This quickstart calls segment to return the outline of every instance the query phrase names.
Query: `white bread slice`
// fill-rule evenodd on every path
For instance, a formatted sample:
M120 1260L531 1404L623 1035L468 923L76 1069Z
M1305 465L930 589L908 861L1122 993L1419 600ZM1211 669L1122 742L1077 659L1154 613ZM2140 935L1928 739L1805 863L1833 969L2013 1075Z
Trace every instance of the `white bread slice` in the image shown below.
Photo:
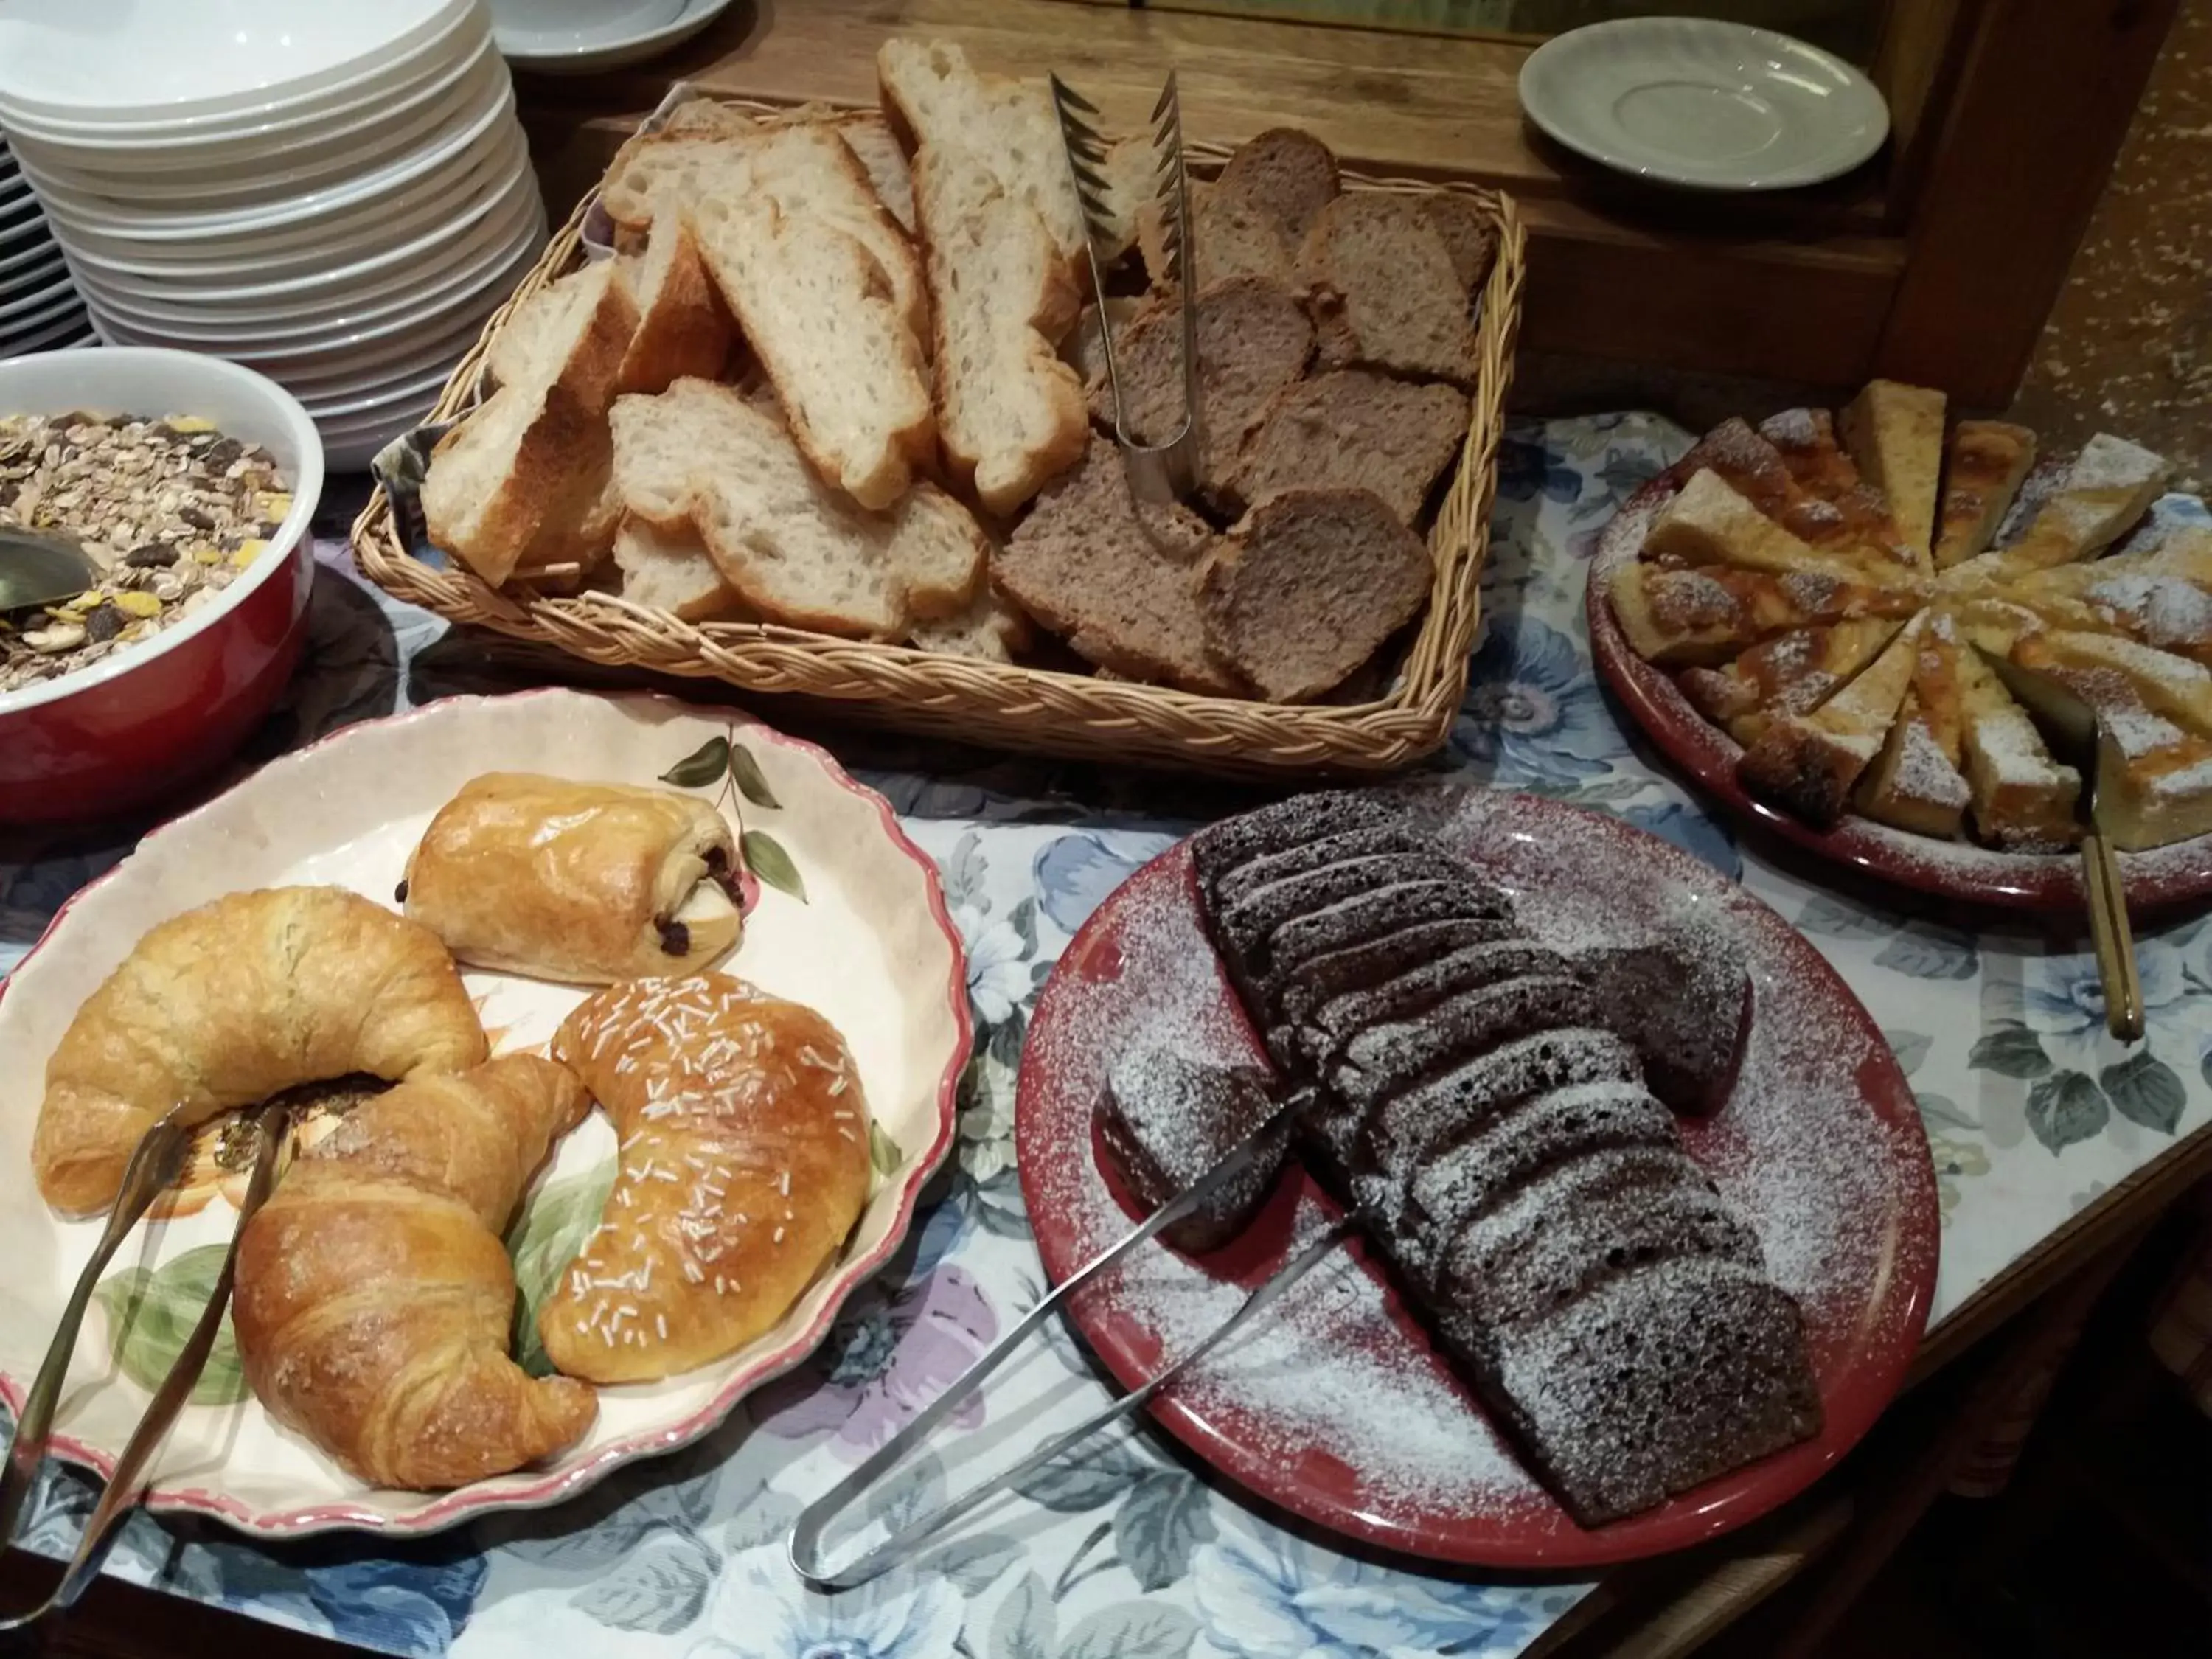
M926 149L916 156L914 169L934 311L933 356L939 434L949 461L993 514L1008 515L1082 457L1087 434L1087 406L1079 378L1057 355L1056 346L1074 322L1079 290L1037 215L1000 190L987 174L957 155Z
M887 512L865 513L819 482L778 416L725 386L684 379L658 397L618 398L612 412L617 477L630 510L659 525L678 511L690 519L726 579L763 619L848 635L896 639L907 632L917 614L953 616L966 607L982 582L989 544L967 509L930 484L921 484Z
M613 541L612 557L622 575L620 592L623 599L692 622L740 616L745 609L738 594L728 585L703 543L688 525L672 533L633 515L623 518Z
M985 582L978 585L976 594L964 611L939 619L916 623L909 642L917 649L1009 664L1034 643L1034 631L1025 613Z
M1938 488L1942 467L1946 398L1942 392L1879 379L1870 381L1839 414L1843 441L1862 477L1886 495L1896 526L1923 570L1931 569Z
M877 196L903 231L912 236L916 228L913 187L907 159L886 119L877 110L851 112L837 118L833 124L839 136L860 161Z
M686 210L714 278L772 383L799 444L822 476L866 507L885 507L905 492L915 467L933 454L935 427L921 343L878 252L847 228L865 207L890 235L890 252L914 276L912 253L871 191L858 162L835 134L817 126L800 125L767 131L750 142L760 149L752 192L742 198L702 197Z
M911 149L961 155L988 173L1000 191L1037 214L1063 258L1080 258L1085 244L1082 216L1067 173L1057 120L1045 82L980 73L970 65L962 47L950 43L893 37L881 45L876 63L885 111L909 137ZM915 197L924 232L927 235L929 213L918 185Z
M950 463L993 514L1008 514L1083 455L1087 420L1079 380L1056 354L1080 307L1075 265L1085 246L1083 224L1043 84L977 74L957 46L893 38L880 48L877 63L886 110L913 141L912 181L931 296L939 433Z
M639 314L639 323L617 376L616 392L658 392L678 377L718 378L735 338L728 315L712 283L681 209L665 208L654 217L644 256L617 260L617 278L624 284Z
M584 292L578 283L590 275L588 265L517 300L491 339L485 359L495 386L545 382L557 372L558 363L550 355L565 348L569 313Z
M541 338L511 367L517 374L435 447L420 496L431 539L496 586L521 564L540 565L603 550L614 528L602 510L611 459L605 416L617 374L635 328L637 313L609 263L577 273L574 295Z

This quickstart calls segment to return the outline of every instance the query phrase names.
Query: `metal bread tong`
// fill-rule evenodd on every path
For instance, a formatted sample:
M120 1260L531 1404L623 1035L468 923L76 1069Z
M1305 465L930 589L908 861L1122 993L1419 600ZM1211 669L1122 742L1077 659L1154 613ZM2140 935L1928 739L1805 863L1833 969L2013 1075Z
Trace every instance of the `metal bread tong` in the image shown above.
M1143 1407L1158 1392L1283 1293L1354 1229L1358 1217L1348 1213L1312 1239L1249 1294L1232 1315L1140 1388L1107 1404L1005 1470L988 1478L836 1568L823 1562L823 1535L829 1521L886 1473L978 1386L1073 1293L1145 1242L1194 1211L1214 1190L1252 1165L1268 1132L1297 1108L1297 1096L1282 1104L1190 1186L1153 1212L1139 1226L1088 1262L1042 1299L963 1374L878 1449L800 1512L790 1534L789 1556L795 1571L818 1591L847 1589L866 1583L907 1559L933 1536L1067 1448Z
M75 1603L97 1573L101 1544L136 1501L149 1464L197 1382L213 1348L229 1301L240 1239L272 1188L291 1108L281 1103L263 1107L256 1117L258 1147L252 1172L228 1249L204 1310L118 1460L58 1586L46 1599L22 1614L0 1615L0 1634L20 1628ZM0 1477L0 1549L13 1539L21 1510L47 1454L52 1420L82 1320L104 1268L148 1207L183 1171L195 1131L172 1112L146 1133L132 1155L101 1237L71 1293L51 1346L27 1397Z
M1072 184L1084 219L1091 291L1115 414L1115 431L1133 492L1142 499L1165 502L1189 495L1197 487L1202 447L1202 419L1199 394L1192 232L1176 79L1170 70L1152 115L1153 206L1160 216L1169 283L1179 297L1182 407L1163 439L1148 442L1131 428L1105 297L1104 265L1098 250L1114 241L1108 173L1109 148L1097 129L1097 109L1053 74L1049 82Z
M2104 765L2110 756L2115 767L2122 764L2105 738L2095 708L2058 678L1984 649L1981 653L2007 688L2028 712L2056 756L2080 773L2084 785L2076 809L2084 830L2081 844L2089 923L2111 1035L2130 1043L2142 1038L2145 1030L2143 1000L2124 885L2113 849L2100 819Z

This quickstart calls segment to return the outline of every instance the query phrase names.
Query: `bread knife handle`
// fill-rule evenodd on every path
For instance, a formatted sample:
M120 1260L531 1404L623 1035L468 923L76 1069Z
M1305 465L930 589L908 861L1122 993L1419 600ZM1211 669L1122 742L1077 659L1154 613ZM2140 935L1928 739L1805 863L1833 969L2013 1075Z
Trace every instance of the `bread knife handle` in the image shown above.
M2100 831L2085 834L2081 845L2092 938L2110 1034L2126 1042L2140 1041L2146 1032L2143 999L2123 878L2112 845Z

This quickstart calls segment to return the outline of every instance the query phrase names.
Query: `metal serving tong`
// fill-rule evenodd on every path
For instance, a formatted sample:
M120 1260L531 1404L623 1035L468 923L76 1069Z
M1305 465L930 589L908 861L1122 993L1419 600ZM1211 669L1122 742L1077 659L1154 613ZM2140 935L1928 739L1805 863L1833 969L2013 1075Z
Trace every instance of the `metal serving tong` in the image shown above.
M2102 783L2106 760L2117 768L2123 764L2105 735L2095 708L2058 678L1985 650L1981 653L2000 679L2028 712L2057 757L2080 772L2084 786L2076 805L2083 831L2081 845L2089 921L2109 1030L2113 1036L2130 1042L2141 1040L2146 1032L2143 1000L2124 885L2114 852L2101 823Z
M829 1522L895 1465L986 1378L1073 1293L1158 1232L1191 1213L1218 1188L1253 1164L1264 1136L1297 1107L1299 1097L1293 1095L1191 1185L1053 1290L887 1443L800 1512L790 1534L789 1556L794 1570L811 1588L824 1591L857 1587L903 1562L931 1538L1016 1481L1085 1437L1141 1408L1157 1394L1288 1289L1356 1227L1357 1212L1345 1215L1316 1237L1250 1293L1228 1318L1141 1387L1103 1407L1007 1468L985 1480L838 1567L827 1566L823 1559L823 1535Z
M58 1584L46 1599L26 1613L0 1618L0 1634L20 1628L75 1603L97 1573L102 1542L137 1498L146 1471L198 1379L215 1344L230 1297L240 1238L272 1188L291 1107L281 1102L263 1107L255 1119L258 1139L256 1160L228 1249L205 1308L117 1462ZM26 1398L0 1477L0 1549L13 1540L20 1514L47 1454L52 1420L84 1315L104 1269L147 1208L183 1171L194 1133L173 1110L144 1135L131 1157L101 1237L76 1282L44 1361Z
M1109 146L1095 125L1099 112L1054 74L1049 82L1071 180L1084 220L1091 291L1115 414L1115 433L1133 491L1143 499L1164 502L1186 497L1197 488L1202 446L1193 274L1195 269L1176 77L1170 70L1151 117L1154 206L1160 216L1169 283L1179 297L1182 406L1164 440L1148 443L1132 430L1123 395L1099 249L1113 242L1107 175Z

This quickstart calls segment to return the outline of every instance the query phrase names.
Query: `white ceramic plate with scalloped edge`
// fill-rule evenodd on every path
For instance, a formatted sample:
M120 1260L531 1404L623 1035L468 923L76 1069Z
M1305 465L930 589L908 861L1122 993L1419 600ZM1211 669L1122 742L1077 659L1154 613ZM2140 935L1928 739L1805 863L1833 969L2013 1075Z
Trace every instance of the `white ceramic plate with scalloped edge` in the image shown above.
M876 1127L880 1181L843 1252L768 1335L727 1359L659 1383L602 1389L599 1421L583 1442L554 1462L440 1495L367 1487L268 1417L239 1379L234 1353L219 1348L198 1392L216 1397L187 1407L154 1467L149 1507L208 1515L257 1536L283 1538L343 1528L401 1535L431 1531L495 1510L544 1506L574 1495L626 1462L681 1447L712 1429L750 1389L795 1364L818 1344L846 1295L886 1261L905 1237L920 1190L952 1144L956 1086L969 1048L964 960L933 864L902 833L887 802L849 778L825 752L739 714L647 696L605 696L551 688L501 697L456 697L393 719L356 726L268 766L216 799L147 836L128 860L72 899L0 992L0 1396L18 1407L100 1224L58 1219L38 1196L27 1158L46 1061L80 1005L154 923L230 891L295 883L337 883L389 904L410 852L433 813L473 775L499 769L646 785L677 767L749 834L748 860L762 876L740 945L717 967L821 1011L851 1045ZM56 1425L56 1453L108 1474L199 1305L231 1231L240 1182L219 1170L210 1148L172 1213L143 1224L112 1263L82 1334ZM596 1113L559 1147L509 1237L525 1285L551 1279L596 1218L612 1174L613 1133ZM498 1053L540 1046L585 991L473 969L465 975ZM732 767L713 765L718 743L749 754L765 787L741 792Z

